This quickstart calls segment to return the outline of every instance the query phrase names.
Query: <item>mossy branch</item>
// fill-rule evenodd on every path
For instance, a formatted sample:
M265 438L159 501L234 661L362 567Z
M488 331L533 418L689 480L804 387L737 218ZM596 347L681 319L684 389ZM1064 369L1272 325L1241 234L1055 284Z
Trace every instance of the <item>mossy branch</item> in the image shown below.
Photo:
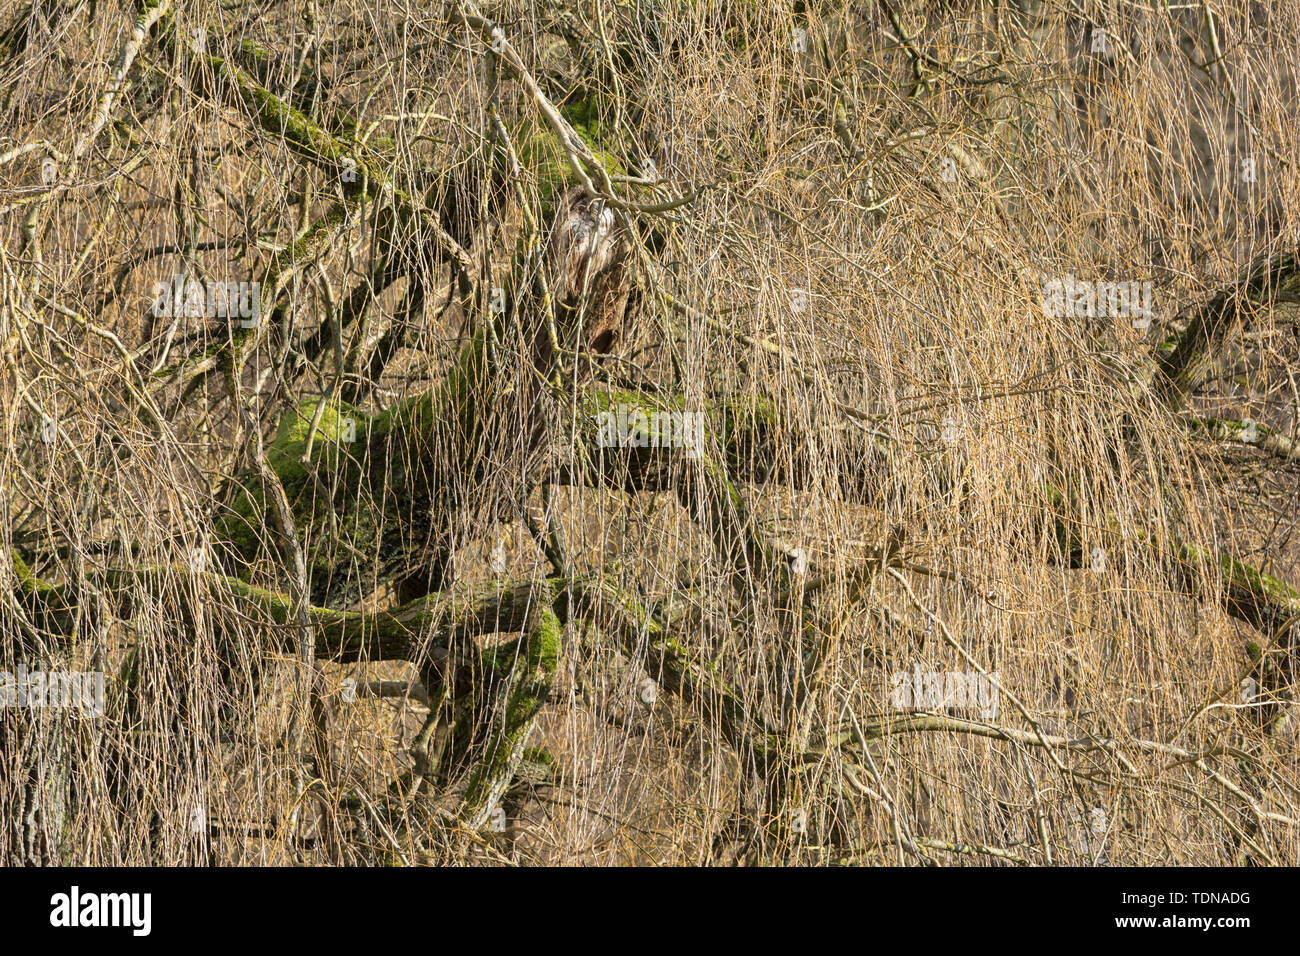
M498 804L524 762L527 742L533 731L554 679L562 650L564 627L549 600L550 594L544 589L537 594L529 630L521 639L484 651L485 670L506 675L481 753L470 773L463 805L472 828L482 827Z
M1300 284L1300 261L1295 250L1258 259L1240 280L1217 294L1207 303L1193 311L1186 328L1173 351L1161 356L1153 386L1157 397L1169 410L1178 411L1185 405L1192 391L1202 383L1230 337L1239 324L1243 310L1249 305L1268 306L1283 292L1294 291Z
M614 636L635 660L644 657L646 670L665 688L702 709L709 719L716 721L727 743L745 759L751 756L762 762L779 759L780 737L762 724L761 718L752 712L734 688L730 687L709 661L685 646L634 596L627 593L611 578L605 577L579 583L573 590L578 612L594 621L604 631Z
M1208 417L1196 417L1188 416L1184 420L1191 434L1225 442L1236 442L1257 448L1283 460L1300 460L1300 446L1289 437L1275 430L1259 424Z
M343 662L397 660L414 661L434 650L481 633L522 631L527 625L529 612L549 583L523 580L490 583L431 594L388 611L347 611L310 605L307 611L317 635L316 658ZM119 616L130 617L135 599L142 594L164 595L177 580L192 579L196 588L219 592L231 600L229 606L266 624L276 647L291 648L298 621L292 597L220 573L170 566L135 568L111 568L92 575L102 581ZM51 584L36 577L16 551L9 552L18 581L15 589L35 613L35 619L51 634L70 638L76 618L76 604L70 585Z

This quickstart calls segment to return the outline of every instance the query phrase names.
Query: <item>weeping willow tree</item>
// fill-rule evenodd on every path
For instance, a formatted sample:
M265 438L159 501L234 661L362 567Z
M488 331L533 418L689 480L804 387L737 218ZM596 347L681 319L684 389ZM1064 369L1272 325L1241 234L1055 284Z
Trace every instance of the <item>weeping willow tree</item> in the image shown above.
M0 469L0 862L11 864L582 862L969 864L1279 864L1298 857L1295 668L1300 621L1295 523L1299 269L1294 89L1300 6L1231 3L1181 9L1035 4L452 3L418 16L398 5L73 3L9 5L0 17L0 334L4 337Z

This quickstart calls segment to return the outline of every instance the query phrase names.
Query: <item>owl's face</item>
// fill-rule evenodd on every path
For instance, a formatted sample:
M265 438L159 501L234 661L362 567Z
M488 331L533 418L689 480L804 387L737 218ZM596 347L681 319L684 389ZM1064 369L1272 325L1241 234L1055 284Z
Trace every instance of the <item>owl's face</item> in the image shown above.
M613 210L602 203L597 202L583 206L575 205L562 210L563 217L558 226L554 251L570 287L574 291L583 287L592 278L601 274L626 252Z

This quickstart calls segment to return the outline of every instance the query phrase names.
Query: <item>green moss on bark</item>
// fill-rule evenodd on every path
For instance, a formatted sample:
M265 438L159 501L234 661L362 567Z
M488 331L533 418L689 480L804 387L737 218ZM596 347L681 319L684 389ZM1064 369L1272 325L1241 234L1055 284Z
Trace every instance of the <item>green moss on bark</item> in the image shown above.
M567 154L552 130L544 122L529 120L519 125L511 134L520 163L527 175L535 177L543 219L549 218L555 203L566 190L579 182L570 167ZM560 113L568 120L593 156L610 176L626 175L625 169L616 157L601 147L605 131L596 118L589 100L562 107Z
M485 754L471 770L465 793L466 806L472 809L475 823L479 825L509 785L525 755L525 746L554 679L562 649L563 627L553 607L545 606L540 609L537 622L527 636L484 652L484 664L489 673L507 674L504 706L500 708L499 726L487 742Z

